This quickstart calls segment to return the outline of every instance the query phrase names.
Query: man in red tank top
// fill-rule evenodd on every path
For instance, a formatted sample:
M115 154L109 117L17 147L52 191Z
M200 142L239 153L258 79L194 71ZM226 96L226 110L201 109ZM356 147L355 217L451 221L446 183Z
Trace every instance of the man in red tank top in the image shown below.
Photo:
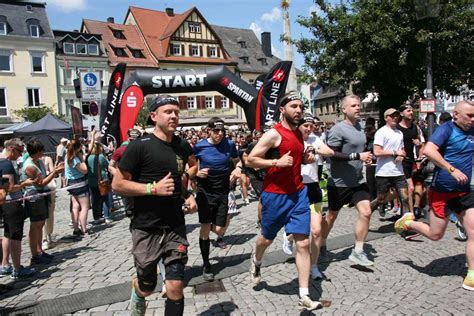
M266 248L271 245L279 230L284 227L287 234L292 234L297 245L296 260L298 273L299 295L298 307L301 309L312 310L321 306L320 302L314 301L309 297L310 255L309 249L310 217L310 211L306 188L302 182L301 167L303 160L307 163L315 160L314 154L310 152L305 153L302 135L297 127L303 113L303 105L297 93L290 92L281 99L280 106L282 121L265 133L248 156L247 165L252 168L264 168L268 170L265 177L263 192L261 196L262 208L261 234L257 238L255 252L251 259L250 275L253 282L257 285L261 280L260 267Z

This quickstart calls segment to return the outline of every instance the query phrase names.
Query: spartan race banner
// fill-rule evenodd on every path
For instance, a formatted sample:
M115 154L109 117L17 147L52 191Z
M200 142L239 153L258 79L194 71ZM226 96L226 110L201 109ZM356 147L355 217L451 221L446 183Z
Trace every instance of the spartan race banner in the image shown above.
M109 134L114 136L118 143L125 140L128 129L132 127L135 122L146 95L153 94L167 94L206 91L216 91L227 97L243 108L247 119L247 123L250 129L260 129L267 120L272 120L279 115L278 102L285 90L291 63L285 61L275 65L267 76L259 91L252 85L246 82L231 72L224 66L209 67L200 69L176 70L139 69L132 73L124 85L122 97L115 89L109 88L109 92L107 105L109 110L106 114L112 113L114 117L105 116L101 135ZM258 94L261 94L260 100L257 104ZM110 83L115 87L116 81ZM106 122L108 127L103 127ZM120 108L118 112L116 106ZM116 116L117 112L121 114Z
M111 138L114 141L116 146L120 145L119 124L119 120L120 112L119 114L120 103L119 103L126 70L126 64L120 62L111 75L109 85L107 97L106 101L101 103L100 119L101 133L101 142L106 145Z

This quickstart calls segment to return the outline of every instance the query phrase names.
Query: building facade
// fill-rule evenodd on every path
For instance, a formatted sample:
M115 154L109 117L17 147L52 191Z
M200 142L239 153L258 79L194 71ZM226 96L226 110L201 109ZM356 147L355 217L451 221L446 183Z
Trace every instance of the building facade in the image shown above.
M23 120L14 115L14 111L27 107L47 106L56 110L58 106L58 96L56 87L55 48L53 34L49 24L44 2L36 1L0 1L0 117L4 123L9 123Z

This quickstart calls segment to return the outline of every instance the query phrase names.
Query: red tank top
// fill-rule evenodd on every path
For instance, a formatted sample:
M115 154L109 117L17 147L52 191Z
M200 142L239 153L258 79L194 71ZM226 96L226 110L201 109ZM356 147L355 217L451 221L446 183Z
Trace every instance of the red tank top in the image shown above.
M297 129L294 131L285 128L280 122L273 127L281 136L282 138L279 148L278 146L280 157L287 153L289 151L291 151L290 155L293 157L293 165L290 167L281 168L273 167L267 169L267 173L264 179L264 192L283 194L291 194L300 190L305 186L302 182L301 169L302 159L303 161L304 144L301 132Z

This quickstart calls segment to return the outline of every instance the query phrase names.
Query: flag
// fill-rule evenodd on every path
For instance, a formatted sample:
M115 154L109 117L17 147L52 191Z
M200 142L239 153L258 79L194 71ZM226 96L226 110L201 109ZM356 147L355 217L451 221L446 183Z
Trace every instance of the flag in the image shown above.
M68 61L65 56L63 58L66 71L67 70L69 70L69 65Z

